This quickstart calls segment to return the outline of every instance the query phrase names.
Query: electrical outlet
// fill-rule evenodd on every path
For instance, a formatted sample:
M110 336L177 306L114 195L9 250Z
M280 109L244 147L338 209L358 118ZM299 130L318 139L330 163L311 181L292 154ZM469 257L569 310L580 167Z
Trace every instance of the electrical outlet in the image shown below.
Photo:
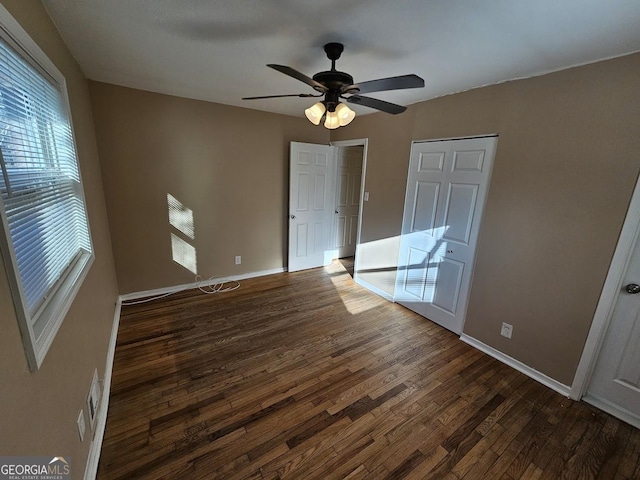
M513 326L509 324L503 322L502 324L501 331L501 335L507 338L511 339L512 336Z
M236 265L240 265L241 263L241 256L237 255L239 256L235 256L235 263Z
M77 420L77 424L80 440L82 442L83 442L86 429L84 414L83 410L81 409L78 416Z
M364 201L369 201L369 192L364 192Z

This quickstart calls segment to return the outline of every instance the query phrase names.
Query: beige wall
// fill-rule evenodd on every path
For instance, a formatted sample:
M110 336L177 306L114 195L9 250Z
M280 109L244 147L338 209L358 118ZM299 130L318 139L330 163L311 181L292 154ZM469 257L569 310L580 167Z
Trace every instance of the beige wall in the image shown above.
M332 140L366 137L370 138L366 183L372 199L364 208L362 234L363 242L385 238L391 239L363 248L359 266L365 269L393 262L399 250L395 238L400 232L410 140L444 138L499 133L498 147L479 240L475 270L464 332L565 384L571 384L576 369L639 170L640 132L639 54L546 75L492 86L416 104L400 117L377 114L357 119L350 126L332 133ZM378 287L392 294L395 271L363 277ZM507 340L499 335L502 321L514 325L513 339ZM374 257L381 252L383 260Z
M77 434L76 421L79 410L86 407L85 403L94 367L98 367L99 377L103 377L107 348L113 319L117 288L115 276L87 81L60 38L54 26L39 1L1 0L3 4L63 73L67 80L79 158L84 184L96 259L39 371L29 373L6 276L0 273L0 321L2 333L0 337L0 384L2 391L0 398L0 454L5 455L57 455L72 457L73 478L82 478L90 442L90 431L82 444Z
M121 294L194 282L195 273L173 259L171 234L177 235L195 250L197 273L206 279L286 267L288 180L288 153L290 140L327 144L330 136L326 129L314 126L304 119L164 95L94 82L90 83L117 274ZM169 224L167 194L171 195L193 212L194 239L184 236ZM234 265L235 255L242 255L242 265Z

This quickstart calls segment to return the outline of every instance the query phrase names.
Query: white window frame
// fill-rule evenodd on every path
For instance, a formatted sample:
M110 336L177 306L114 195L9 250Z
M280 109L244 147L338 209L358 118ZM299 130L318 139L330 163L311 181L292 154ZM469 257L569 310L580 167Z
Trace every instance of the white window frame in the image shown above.
M51 81L57 85L61 93L63 109L65 108L71 132L80 181L77 190L77 198L83 203L88 233L90 251L82 251L71 264L61 280L59 285L43 307L36 314L38 323L45 322L43 332L37 338L32 327L33 320L30 316L23 294L15 254L13 249L3 202L0 197L0 246L12 294L29 368L33 371L40 367L62 323L94 260L93 248L80 168L65 78L53 63L5 8L0 3L0 37L9 44L27 61Z

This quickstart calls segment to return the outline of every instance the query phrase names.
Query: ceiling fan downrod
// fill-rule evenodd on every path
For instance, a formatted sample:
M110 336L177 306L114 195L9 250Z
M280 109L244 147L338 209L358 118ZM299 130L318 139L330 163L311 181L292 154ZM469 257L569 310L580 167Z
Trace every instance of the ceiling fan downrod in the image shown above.
M329 108L329 103L334 102L337 106L339 95L343 93L343 87L353 84L353 77L346 73L335 70L335 63L340 57L345 47L340 43L333 42L325 44L324 50L331 62L331 70L317 73L313 76L313 80L325 86L328 90L326 99L328 103L327 108ZM336 94L336 99L328 98L332 92ZM354 90L347 93L356 93Z

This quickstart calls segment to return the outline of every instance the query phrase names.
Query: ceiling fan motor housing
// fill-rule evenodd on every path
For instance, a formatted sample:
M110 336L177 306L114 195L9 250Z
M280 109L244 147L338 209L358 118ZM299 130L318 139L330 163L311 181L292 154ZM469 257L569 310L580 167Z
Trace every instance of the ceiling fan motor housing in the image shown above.
M329 89L341 90L343 86L353 85L353 77L345 72L334 71L328 71L320 72L314 75L312 79L324 85Z
M338 104L340 95L343 93L345 87L353 84L353 77L346 73L333 70L331 71L320 72L313 76L313 80L318 82L327 87L328 91L326 92L325 101L327 104L327 109L332 112Z
M328 90L325 96L325 103L328 111L333 112L339 103L340 95L345 92L345 87L353 85L353 77L346 73L335 70L335 63L340 57L344 49L343 44L335 42L324 44L324 50L327 56L332 62L330 71L319 72L313 76L313 80L325 86ZM351 91L348 93L356 93Z

